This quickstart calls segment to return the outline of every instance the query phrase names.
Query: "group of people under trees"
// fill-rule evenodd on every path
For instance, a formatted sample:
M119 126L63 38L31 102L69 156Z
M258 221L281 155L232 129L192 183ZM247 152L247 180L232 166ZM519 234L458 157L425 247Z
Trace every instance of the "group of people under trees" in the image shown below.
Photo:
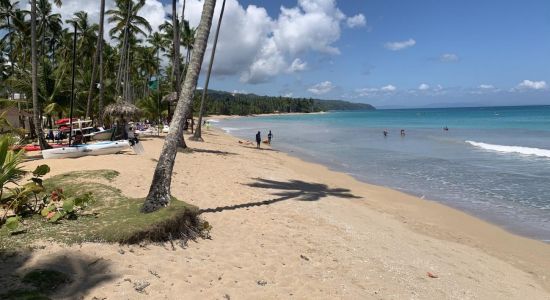
M261 136L261 132L259 130L256 135L256 138L257 148L260 149L261 142L262 142ZM269 130L269 132L267 136L268 137L267 142L267 144L271 144L271 141L273 137L271 130Z

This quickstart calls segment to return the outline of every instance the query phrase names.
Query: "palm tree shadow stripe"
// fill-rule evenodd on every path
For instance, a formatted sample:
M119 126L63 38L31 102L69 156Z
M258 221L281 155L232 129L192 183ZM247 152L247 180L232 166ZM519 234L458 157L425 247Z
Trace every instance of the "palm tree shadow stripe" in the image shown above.
M301 201L316 201L329 196L340 198L355 199L361 198L350 193L349 189L338 188L330 189L326 184L310 183L298 180L291 180L287 182L259 178L255 178L256 182L245 184L250 187L277 190L283 190L272 194L280 197L272 199L260 201L224 206L214 208L200 209L198 214L206 213L221 212L227 210L233 210L268 205L291 199L295 199Z

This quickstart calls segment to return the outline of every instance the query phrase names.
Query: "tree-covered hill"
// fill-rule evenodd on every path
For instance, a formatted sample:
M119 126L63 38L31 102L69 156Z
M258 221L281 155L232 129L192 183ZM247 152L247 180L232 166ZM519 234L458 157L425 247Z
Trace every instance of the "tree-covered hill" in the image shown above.
M346 110L373 110L375 109L371 104L356 103L338 100L324 100L308 98L293 98L278 96L262 96L254 94L238 94L221 91L212 90L208 90L207 97L206 108L207 114L238 115L243 115L269 113L277 113L300 112L304 113L325 111ZM198 90L195 96L194 110L198 111L202 90Z

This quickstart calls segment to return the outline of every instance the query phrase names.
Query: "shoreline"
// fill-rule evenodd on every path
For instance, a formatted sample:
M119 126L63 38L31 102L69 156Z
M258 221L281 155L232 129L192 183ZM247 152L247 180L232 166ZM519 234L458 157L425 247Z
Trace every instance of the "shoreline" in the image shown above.
M308 164L313 169L319 172L308 170L307 175L316 177L316 173L322 174L327 173L331 173L331 179L339 178L338 182L349 182L355 185L365 185L369 190L376 191L377 194L382 193L388 193L400 200L398 204L403 207L416 206L420 208L426 208L426 212L430 212L429 216L430 222L436 221L441 224L445 224L445 227L450 230L454 230L460 226L464 217L470 221L483 228L482 232L491 232L498 236L507 239L511 237L533 242L539 243L550 250L550 244L544 241L518 234L489 221L483 219L460 209L445 204L439 201L426 198L421 198L415 195L385 186L373 184L359 179L345 172L333 169L321 163L307 160L300 157L283 151L277 150L282 155L286 156L292 163L291 168L300 169L302 164ZM469 224L464 233L470 234L474 236L479 234L478 230ZM242 139L229 133L220 128L215 128L219 131L236 139ZM391 211L393 203L378 203ZM429 235L432 234L421 226L414 229L420 229L419 232ZM438 233L436 237L442 237ZM550 259L550 251L548 256ZM451 217L449 220L447 216ZM484 238L490 235L484 236Z
M447 205L438 201L420 197L385 186L373 184L359 179L350 174L337 170L318 162L310 161L283 151L279 152L291 160L298 160L292 163L291 169L302 169L302 164L309 164L314 171L305 173L310 176L316 176L316 174L331 173L335 177L343 177L343 181L348 181L354 185L364 185L377 194L387 194L390 198L395 195L399 202L387 203L380 202L376 204L384 208L380 212L393 214L398 211L400 215L406 211L407 216L400 216L404 219L417 219L425 218L431 221L425 223L421 222L415 223L405 222L414 230L422 234L449 241L462 243L471 246L483 246L482 249L488 253L507 260L513 255L520 262L521 258L529 255L530 250L526 251L520 247L513 247L504 253L499 250L511 247L506 241L512 239L516 240L521 243L525 242L530 244L536 252L546 259L545 261L550 262L550 245L550 241L539 240L531 237L521 235L511 231L499 225L483 219L464 210ZM446 232L432 232L434 225L444 228ZM241 139L220 128L215 127L219 131L236 139ZM407 210L394 209L396 204ZM548 280L546 289L550 292L550 282ZM544 280L550 279L549 276L544 275ZM550 269L550 263L546 266Z
M313 156L293 151L287 152L280 150L288 155L310 163L319 164L324 166L333 171L343 173L348 175L360 182L385 188L404 193L410 196L437 203L462 212L496 226L512 234L526 238L543 242L550 245L550 240L547 236L542 236L540 232L534 227L520 227L521 221L506 222L504 219L495 214L490 214L489 212L481 213L476 212L476 208L467 206L455 205L451 202L430 197L425 197L423 192L416 193L390 186L381 184L373 183L364 178L359 174L348 173L345 168L340 166L327 164ZM220 120L263 116L270 116L270 114L261 114L263 115L239 116L231 116L227 119L222 116L215 115L211 118ZM225 130L214 122L216 128L236 138L241 138L234 135L233 129ZM274 114L277 116L286 114ZM296 113L297 116L303 113Z
M547 299L550 294L550 246L541 242L521 237L455 209L393 190L361 182L350 176L269 148L258 150L219 129L203 130L205 142L188 141L191 151L178 153L172 179L172 196L205 209L220 209L201 216L213 226L210 239L190 243L185 249L170 249L170 245L125 246L100 243L86 243L79 245L45 244L33 251L32 258L19 270L26 270L58 256L67 261L76 256L93 262L100 260L109 278L77 292L85 299L142 297L133 288L133 282L150 282L146 291L151 298L223 298L225 294L233 298L362 298L450 298L515 299L520 298ZM25 162L26 169L45 163L51 166L51 176L76 170L109 169L120 172L119 176L107 184L117 188L127 197L142 198L146 196L164 139L153 137L143 140L145 155L127 154ZM72 285L81 286L87 276L81 276ZM93 264L89 272L99 272Z

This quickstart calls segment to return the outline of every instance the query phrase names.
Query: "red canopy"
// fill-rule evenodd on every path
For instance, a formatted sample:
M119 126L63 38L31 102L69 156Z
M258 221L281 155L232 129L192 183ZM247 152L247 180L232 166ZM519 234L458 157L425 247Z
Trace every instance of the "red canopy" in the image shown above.
M60 119L56 121L55 122L56 125L64 124L68 124L70 121L70 119L68 118L62 118L64 119ZM77 120L76 118L73 118L73 122Z

